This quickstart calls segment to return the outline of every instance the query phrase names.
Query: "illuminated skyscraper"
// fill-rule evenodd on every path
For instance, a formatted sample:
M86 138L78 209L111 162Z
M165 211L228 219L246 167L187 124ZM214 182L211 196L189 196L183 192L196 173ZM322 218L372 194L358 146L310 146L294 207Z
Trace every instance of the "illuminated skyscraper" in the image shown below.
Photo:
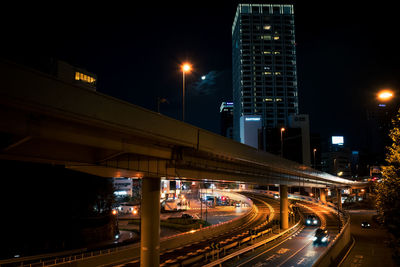
M233 116L234 139L241 142L241 118L250 115L260 116L263 129L287 127L289 114L298 114L298 97L296 63L294 14L293 5L289 4L239 4L237 9L232 28L233 85L234 118Z

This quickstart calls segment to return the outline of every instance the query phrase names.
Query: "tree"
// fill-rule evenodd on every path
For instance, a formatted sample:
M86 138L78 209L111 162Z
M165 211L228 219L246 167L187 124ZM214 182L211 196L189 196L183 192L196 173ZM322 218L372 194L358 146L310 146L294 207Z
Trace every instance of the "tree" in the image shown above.
M396 252L400 252L400 177L400 108L398 113L392 121L393 128L390 131L389 136L392 142L391 146L387 147L386 160L387 166L382 166L382 179L376 186L376 205L378 212L378 217L385 226L386 226L393 237L393 243L395 247L395 256L399 261L399 258Z

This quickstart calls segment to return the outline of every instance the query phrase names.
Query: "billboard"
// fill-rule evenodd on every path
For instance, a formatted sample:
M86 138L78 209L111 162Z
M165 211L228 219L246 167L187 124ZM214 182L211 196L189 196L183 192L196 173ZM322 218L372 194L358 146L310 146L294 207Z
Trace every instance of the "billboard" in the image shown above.
M344 137L342 136L332 136L332 144L339 145L343 145L344 143Z

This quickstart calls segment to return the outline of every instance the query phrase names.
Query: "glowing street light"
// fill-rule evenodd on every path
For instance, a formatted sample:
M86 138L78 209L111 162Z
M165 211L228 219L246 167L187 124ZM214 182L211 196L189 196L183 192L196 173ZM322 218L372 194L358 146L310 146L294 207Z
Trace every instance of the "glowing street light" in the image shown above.
M313 156L314 162L314 169L316 169L316 153L317 149L315 147L313 150L313 154L314 158Z
M183 89L182 106L182 121L186 120L185 119L185 73L189 73L192 69L192 68L191 64L187 63L183 63L181 67L183 78Z
M393 91L389 90L382 90L378 92L378 96L377 94L379 100L383 101L387 101L391 100L394 96L394 95Z
M283 157L283 132L286 130L283 126L280 130L281 138L281 157Z
M182 70L185 74L185 72L189 72L191 69L191 65L188 63L184 63L182 66Z

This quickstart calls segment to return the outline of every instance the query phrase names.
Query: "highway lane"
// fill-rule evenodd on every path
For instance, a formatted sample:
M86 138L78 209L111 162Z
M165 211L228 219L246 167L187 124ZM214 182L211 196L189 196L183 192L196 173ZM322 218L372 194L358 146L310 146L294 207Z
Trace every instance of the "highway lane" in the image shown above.
M327 247L324 245L314 245L312 239L317 228L321 226L326 227L329 231L331 240L338 234L338 219L337 214L327 210L317 205L303 202L299 206L302 213L306 215L314 213L320 218L320 223L316 226L306 226L300 231L291 236L289 239L272 243L261 251L257 250L254 254L238 261L229 263L223 266L253 266L257 267L266 266L272 266L276 267L281 266L312 266Z
M225 233L207 240L200 241L183 247L179 247L168 251L160 252L160 264L163 266L176 266L177 263L189 255L194 256L197 251L202 251L199 253L204 253L210 251L210 244L213 242L218 243L236 236L245 236L249 229L253 229L260 225L265 223L268 215L271 222L275 217L275 219L279 218L279 202L268 198L251 194L244 194L248 197L251 198L254 204L257 205L259 212L256 218L250 222L244 224L240 227L233 229L231 229ZM131 267L135 266L139 266L139 260L130 261L130 262L118 265L118 266ZM270 213L272 209L274 212ZM202 266L201 262L199 266Z

